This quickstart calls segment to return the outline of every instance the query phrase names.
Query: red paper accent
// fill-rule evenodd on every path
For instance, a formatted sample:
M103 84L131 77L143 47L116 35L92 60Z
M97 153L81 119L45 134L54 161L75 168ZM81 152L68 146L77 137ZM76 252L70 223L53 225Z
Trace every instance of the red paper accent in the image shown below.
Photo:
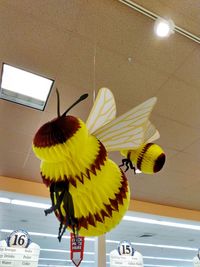
M74 265L78 267L80 264L83 258L84 246L84 237L80 236L77 236L75 240L75 237L73 233L70 233L70 246L71 256L71 260L74 264Z

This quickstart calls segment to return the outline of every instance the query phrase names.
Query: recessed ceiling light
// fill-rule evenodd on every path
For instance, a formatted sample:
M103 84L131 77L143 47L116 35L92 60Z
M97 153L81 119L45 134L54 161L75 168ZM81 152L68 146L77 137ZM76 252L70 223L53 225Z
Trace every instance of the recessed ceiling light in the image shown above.
M44 110L47 100L54 82L53 80L32 73L9 65L4 63L3 62L1 82L0 88L1 86L0 97L3 99L27 106L41 110Z
M157 36L161 37L162 38L170 36L170 35L175 32L174 31L175 26L173 21L171 20L167 20L160 18L159 18L155 21L154 30Z

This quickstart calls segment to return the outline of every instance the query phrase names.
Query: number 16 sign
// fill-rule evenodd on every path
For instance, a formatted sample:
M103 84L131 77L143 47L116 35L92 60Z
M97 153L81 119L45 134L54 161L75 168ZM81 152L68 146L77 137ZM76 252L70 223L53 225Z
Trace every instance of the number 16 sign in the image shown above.
M8 247L16 247L27 248L29 245L31 241L30 240L29 234L26 231L22 230L17 230L13 232L12 232L7 239L7 243Z
M0 266L3 267L36 267L38 266L38 262L40 250L40 247L35 243L30 240L29 234L25 231L20 229L13 232L4 240L0 240Z

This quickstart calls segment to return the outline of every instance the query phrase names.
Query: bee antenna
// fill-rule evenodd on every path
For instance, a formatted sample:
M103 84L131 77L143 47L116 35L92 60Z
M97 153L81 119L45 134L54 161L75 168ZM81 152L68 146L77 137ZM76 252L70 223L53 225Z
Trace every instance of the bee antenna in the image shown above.
M58 89L56 87L57 101L57 114L59 118L60 116L60 98Z
M83 94L80 98L69 107L62 115L63 116L65 116L69 111L70 110L76 105L80 102L87 98L88 96L88 94Z

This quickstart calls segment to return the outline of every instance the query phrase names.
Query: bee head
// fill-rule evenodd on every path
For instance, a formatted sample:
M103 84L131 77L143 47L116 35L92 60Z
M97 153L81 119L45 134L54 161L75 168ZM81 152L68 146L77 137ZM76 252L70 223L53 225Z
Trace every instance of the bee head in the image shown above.
M46 123L42 126L40 128L35 135L33 142L34 146L39 147L47 147L52 146L57 144L61 144L67 141L80 127L80 123L78 119L78 118L71 116L66 116L67 113L76 105L88 97L88 93L83 95L76 101L61 115L60 114L60 99L58 90L56 88L57 98L57 114L58 116L54 119Z

